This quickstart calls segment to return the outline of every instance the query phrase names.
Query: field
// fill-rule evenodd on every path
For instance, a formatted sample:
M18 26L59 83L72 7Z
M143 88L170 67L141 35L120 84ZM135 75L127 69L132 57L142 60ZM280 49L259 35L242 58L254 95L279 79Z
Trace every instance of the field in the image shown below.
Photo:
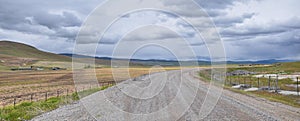
M229 76L229 74L226 78L224 86L225 88L230 90L236 92L248 95L262 97L268 99L272 101L280 102L286 104L297 107L300 107L300 97L295 95L284 95L266 90L251 91L247 92L242 90L243 89L236 89L232 88L232 86L241 84L245 84L250 86L251 87L257 87L262 88L260 87L268 88L269 84L271 88L277 87L276 86L276 79L275 77L271 78L270 83L268 78L258 78L253 76L255 75L241 75ZM245 67L235 67L227 68L227 72L231 72L237 70L245 70L253 72L255 72L258 74L275 74L286 75L290 74L299 75L300 69L300 62L289 62L291 63L286 63L274 64L269 66L261 67L263 66ZM287 79L279 79L278 82L277 88L280 90L291 91L295 92L298 90L294 87L288 86L289 85L296 85L296 82L289 78L285 78ZM208 70L204 70L199 73L202 79L207 81L211 80L211 70L207 69Z
M75 91L75 88L73 78L73 74L71 70L60 70L58 71L10 71L0 72L0 102L2 106L11 104L11 100L5 100L6 98L18 96L23 95L29 95L33 93L37 94L47 92L55 92L58 90L69 90L69 94ZM129 75L119 76L114 78L112 74L113 70L110 68L96 68L96 75L98 82L105 82L116 81L120 82L120 81L139 76L144 74L148 74L154 72L165 71L159 68L155 69L156 68L141 68L135 67L137 68L129 68ZM77 90L82 90L82 88L89 88L98 86L98 84L92 83L85 81L84 87L78 87ZM93 76L93 70L89 69L84 69L85 75L85 80L88 80L89 77ZM116 69L120 75L120 71L127 72L127 68L116 68ZM44 98L44 95L36 95L35 99ZM164 68L167 70L179 69L175 67L173 68Z

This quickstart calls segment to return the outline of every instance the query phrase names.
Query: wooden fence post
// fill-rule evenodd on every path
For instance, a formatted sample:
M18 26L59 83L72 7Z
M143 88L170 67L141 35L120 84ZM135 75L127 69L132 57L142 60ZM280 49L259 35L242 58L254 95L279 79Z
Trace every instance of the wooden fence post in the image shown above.
M59 93L60 93L58 89L57 91L57 97L59 97Z
M68 88L67 91L67 95L68 97L69 90Z
M45 101L47 101L48 96L48 92L46 92L45 95Z
M16 97L14 97L14 99L13 104L15 108L16 102Z
M30 102L34 101L33 100L33 92L30 96Z

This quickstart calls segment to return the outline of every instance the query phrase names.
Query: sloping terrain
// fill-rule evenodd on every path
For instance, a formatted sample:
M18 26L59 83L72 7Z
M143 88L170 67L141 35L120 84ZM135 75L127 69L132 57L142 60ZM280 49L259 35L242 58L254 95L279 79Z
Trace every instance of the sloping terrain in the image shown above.
M31 58L41 60L45 60L62 61L69 61L71 60L69 57L61 55L54 54L52 53L46 52L39 50L36 48L32 46L20 43L13 42L7 41L0 41L0 55L3 56L17 57L26 58Z
M37 49L37 48L24 44L14 42L6 41L0 41L0 65L3 66L9 66L7 67L16 66L26 66L30 65L39 61L57 61L70 62L71 60L71 58L66 56L54 54L52 53L42 51Z

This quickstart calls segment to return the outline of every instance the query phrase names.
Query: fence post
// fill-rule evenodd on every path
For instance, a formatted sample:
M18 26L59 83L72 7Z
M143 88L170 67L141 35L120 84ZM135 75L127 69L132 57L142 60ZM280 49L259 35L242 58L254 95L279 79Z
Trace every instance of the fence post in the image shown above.
M31 94L30 97L30 102L34 101L33 100L33 94Z
M278 92L277 87L278 89L278 75L276 76L275 89L276 94Z
M298 84L299 86L298 78L297 76L297 84L296 82L297 86L296 84L297 90L297 94L299 97L299 88Z
M260 88L260 78L258 76L258 88Z
M57 97L59 97L59 90L57 90Z
M231 80L231 76L229 74L229 79L230 87L232 85Z
M251 76L249 77L250 81L250 87L252 87L252 81Z
M48 92L46 92L45 95L45 101L47 101L48 96Z
M13 104L15 108L16 102L16 97L14 97L14 99Z
M268 85L268 90L270 90L270 86L271 76L269 76Z
M69 90L68 88L67 91L67 95L68 97Z

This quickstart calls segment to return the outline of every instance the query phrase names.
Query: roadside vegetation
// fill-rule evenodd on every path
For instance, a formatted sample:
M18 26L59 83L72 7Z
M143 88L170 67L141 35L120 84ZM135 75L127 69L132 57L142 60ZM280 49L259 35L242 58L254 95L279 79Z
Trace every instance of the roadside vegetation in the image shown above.
M233 88L233 86L241 84L245 84L252 88L253 87L268 87L269 83L269 79L267 78L261 78L253 77L253 75L227 75L226 78L224 85L224 88L232 91L235 92L251 96L254 96L264 98L269 100L272 101L278 102L292 106L300 108L300 96L294 95L285 95L277 93L273 91L266 90L246 91L241 89ZM258 74L288 74L299 73L300 71L300 62L293 62L291 63L287 63L275 64L270 66L262 67L261 66L257 67L242 67L228 68L226 72L230 72L238 70L245 70L253 72L255 72ZM278 82L278 89L282 90L291 91L296 91L296 88L287 86L287 85L296 84L296 82L289 78L285 78L287 79L279 79ZM207 81L207 82L211 80L211 71L212 70L208 69L200 72L199 74L202 79L202 80ZM271 87L275 85L275 79L271 79L270 83Z
M96 92L107 89L109 87L113 85L108 85L100 88L95 88L82 91L78 92L79 93L76 92L68 96L53 97L46 100L47 101L43 100L35 102L23 102L14 106L10 105L0 109L0 121L5 120L10 121L25 120L29 120L36 116L40 115L41 114L58 108L63 105L69 104L73 102L77 101L80 99L79 97L83 98Z

